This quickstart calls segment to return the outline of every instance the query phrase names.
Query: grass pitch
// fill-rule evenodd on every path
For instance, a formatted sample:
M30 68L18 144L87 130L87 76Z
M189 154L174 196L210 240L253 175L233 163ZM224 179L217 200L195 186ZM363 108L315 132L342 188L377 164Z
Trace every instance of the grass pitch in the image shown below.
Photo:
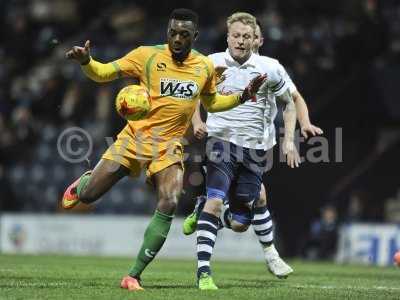
M267 272L263 263L245 262L213 262L214 280L220 289L216 291L198 291L195 284L195 261L155 260L144 273L142 277L145 292L130 292L119 288L120 279L126 273L133 260L122 258L88 257L0 255L0 299L129 299L182 299L189 300L208 299L246 299L351 299L400 299L400 269L393 267L384 268L359 266L343 266L326 263L313 263L297 261L290 261L296 272L286 280L277 279Z

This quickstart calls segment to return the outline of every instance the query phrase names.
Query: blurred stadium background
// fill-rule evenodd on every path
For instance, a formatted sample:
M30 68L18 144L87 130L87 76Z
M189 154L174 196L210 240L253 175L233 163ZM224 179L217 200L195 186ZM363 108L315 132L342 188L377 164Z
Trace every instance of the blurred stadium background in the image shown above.
M89 167L86 162L72 164L64 160L57 150L57 140L62 130L76 125L90 133L94 144L91 162L95 163L107 146L104 137L116 135L124 124L113 109L115 93L130 81L122 81L100 85L85 78L77 65L64 59L65 50L74 45L81 45L90 38L93 48L92 55L103 61L110 61L140 45L165 43L167 18L173 7L190 7L200 14L200 36L195 48L205 54L222 51L226 48L225 18L240 9L255 14L262 23L265 41L260 53L280 59L308 103L313 123L323 128L328 143L328 155L323 155L319 163L304 163L298 170L291 170L274 155L274 166L265 177L270 206L275 222L279 247L283 255L330 259L335 256L338 239L364 239L357 255L371 263L371 251L387 251L389 256L400 243L400 234L396 225L384 225L400 223L400 184L399 180L400 126L400 103L397 90L400 85L400 2L395 0L354 0L320 1L316 0L224 1L142 1L105 0L89 1L67 0L0 0L0 213L29 213L39 220L45 214L61 215L59 200L66 186ZM99 201L95 209L80 215L125 215L133 220L136 215L151 215L155 205L155 196L142 180L125 179ZM201 180L198 176L198 165L189 159L185 179L185 192L180 202L178 215L182 216L193 210L193 196L201 193ZM348 231L339 231L341 224L365 224L356 228L353 238ZM14 234L3 230L3 242L9 238L17 244L18 227L13 227ZM187 153L195 153L201 148L192 137L193 144L187 147ZM301 143L301 152L304 156L313 145ZM382 243L382 250L374 244L375 239Z

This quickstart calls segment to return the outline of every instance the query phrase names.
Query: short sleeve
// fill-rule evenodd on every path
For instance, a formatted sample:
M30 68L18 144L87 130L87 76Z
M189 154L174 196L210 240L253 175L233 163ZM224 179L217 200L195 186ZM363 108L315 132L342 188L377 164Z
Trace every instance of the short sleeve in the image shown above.
M285 73L287 74L285 70L284 69L279 67L281 65L277 63L273 68L272 67L268 73L267 71L267 84L266 82L267 88L276 96L280 96L290 87L285 79Z
M284 67L280 64L279 63L278 70L279 68L282 75L283 73L283 78L288 86L291 94L297 91L297 87L295 85L287 72Z
M139 77L142 73L145 60L145 54L144 47L140 47L133 50L120 59L116 60L111 63L120 71L120 76L127 77Z
M206 82L201 92L202 95L212 95L216 94L217 91L216 86L216 81L217 81L215 69L213 63L207 58L206 63L205 61L206 67L206 69L208 77Z

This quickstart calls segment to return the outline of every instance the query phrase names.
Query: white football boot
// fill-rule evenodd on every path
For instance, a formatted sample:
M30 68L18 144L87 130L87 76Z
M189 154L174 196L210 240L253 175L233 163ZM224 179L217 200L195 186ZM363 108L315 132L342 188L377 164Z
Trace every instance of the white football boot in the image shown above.
M287 278L294 270L286 263L284 261L279 255L274 245L272 244L264 249L265 257L268 270L274 275L278 278L281 279Z

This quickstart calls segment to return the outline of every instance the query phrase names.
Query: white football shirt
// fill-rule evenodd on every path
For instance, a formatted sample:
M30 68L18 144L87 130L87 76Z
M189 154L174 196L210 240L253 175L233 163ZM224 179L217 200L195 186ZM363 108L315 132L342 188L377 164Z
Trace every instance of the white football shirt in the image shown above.
M241 65L233 59L227 49L226 51L209 55L215 67L225 67L227 68L223 73L224 80L217 85L217 89L220 94L229 94L242 92L252 79L258 75L263 74L267 74L267 78L266 82L260 89L257 95L255 102L249 101L228 111L216 113L208 113L207 124L208 135L222 139L243 147L254 149L262 149L267 150L271 148L276 144L274 120L277 113L277 109L275 97L281 95L288 89L292 93L296 88L282 65L276 60L268 57L252 54L246 62Z

